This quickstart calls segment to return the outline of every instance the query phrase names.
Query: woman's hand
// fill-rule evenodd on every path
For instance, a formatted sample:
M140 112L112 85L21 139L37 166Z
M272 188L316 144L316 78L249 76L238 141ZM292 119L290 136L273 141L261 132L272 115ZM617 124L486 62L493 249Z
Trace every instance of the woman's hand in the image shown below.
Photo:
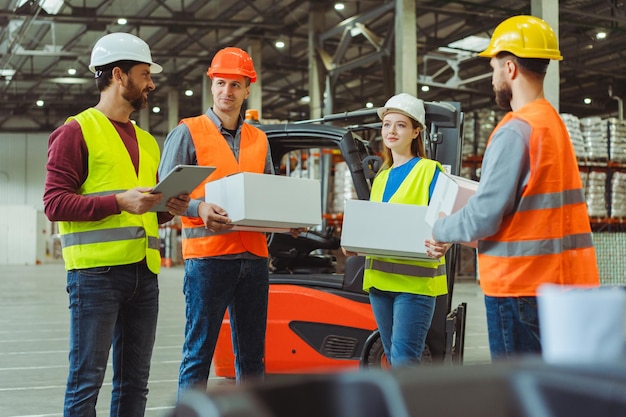
M453 245L449 243L438 242L432 239L425 240L426 254L430 257L434 259L438 259L445 255L446 251Z

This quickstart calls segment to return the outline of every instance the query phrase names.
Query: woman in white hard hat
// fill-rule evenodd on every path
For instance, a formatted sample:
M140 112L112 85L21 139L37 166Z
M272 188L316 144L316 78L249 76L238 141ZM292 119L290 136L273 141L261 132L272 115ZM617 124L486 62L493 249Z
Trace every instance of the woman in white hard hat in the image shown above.
M427 252L432 261L398 259L373 256L367 256L363 287L368 293L387 360L394 367L421 362L426 338L434 313L436 297L447 293L446 269L444 255L449 246L428 240L426 244ZM428 205L438 174L444 170L438 162L426 158L421 134L425 126L425 109L422 101L409 94L401 93L390 98L384 106L377 111L382 121L381 133L384 144L384 165L373 182L370 201L423 205Z

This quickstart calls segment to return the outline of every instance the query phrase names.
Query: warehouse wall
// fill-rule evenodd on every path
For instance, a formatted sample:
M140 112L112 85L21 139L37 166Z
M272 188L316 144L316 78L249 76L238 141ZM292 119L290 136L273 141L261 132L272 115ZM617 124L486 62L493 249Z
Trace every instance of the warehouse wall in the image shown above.
M10 133L2 132L0 136L0 205L25 205L32 206L38 210L43 210L42 198L45 178L45 166L47 159L47 149L48 133Z
M0 209L3 213L0 217L0 265L28 265L40 263L46 260L46 248L50 242L51 226L43 214L43 204L42 200L45 177L45 166L47 159L47 149L48 133L10 133L2 132L0 136Z

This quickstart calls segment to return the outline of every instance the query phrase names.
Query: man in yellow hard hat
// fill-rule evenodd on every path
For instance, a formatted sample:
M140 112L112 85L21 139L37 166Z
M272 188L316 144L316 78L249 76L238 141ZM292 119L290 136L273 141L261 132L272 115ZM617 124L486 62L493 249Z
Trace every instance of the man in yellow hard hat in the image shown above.
M566 128L558 113L544 97L543 83L550 60L562 60L555 33L546 22L536 17L520 15L506 19L495 29L489 45L479 56L490 58L493 75L492 82L497 105L510 111L495 128L489 140L482 164L482 175L477 192L461 210L436 222L433 229L434 239L444 242L470 242L478 239L478 262L480 282L485 298L490 348L492 359L508 358L524 354L540 354L541 348L536 295L539 286L546 283L599 286L598 269L576 157Z
M261 378L264 374L264 353L269 279L268 250L265 233L230 231L232 226L225 210L217 205L205 202L205 188L204 182L191 193L192 200L186 213L182 217L182 250L185 261L184 290L186 302L186 323L182 362L180 366L178 389L179 393L193 387L206 388L211 364L224 314L228 307L233 336L237 382L252 378ZM166 173L178 164L216 166L217 170L204 181L212 181L237 172L273 173L269 144L264 132L243 120L241 112L244 101L250 94L250 85L257 78L252 59L246 52L236 47L227 47L217 52L207 72L212 81L211 88L215 104L203 115L184 119L167 136L159 172Z

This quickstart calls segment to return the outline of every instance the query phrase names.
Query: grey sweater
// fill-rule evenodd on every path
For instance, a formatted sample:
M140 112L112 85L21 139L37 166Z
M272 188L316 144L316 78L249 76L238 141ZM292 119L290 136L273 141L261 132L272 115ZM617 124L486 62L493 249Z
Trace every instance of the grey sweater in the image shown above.
M469 242L486 238L497 232L505 215L512 213L519 202L522 193L528 181L530 170L529 142L532 128L527 122L517 119L512 119L496 131L484 155L480 182L476 193L461 210L446 217L438 219L433 228L433 236L437 241L450 243Z

